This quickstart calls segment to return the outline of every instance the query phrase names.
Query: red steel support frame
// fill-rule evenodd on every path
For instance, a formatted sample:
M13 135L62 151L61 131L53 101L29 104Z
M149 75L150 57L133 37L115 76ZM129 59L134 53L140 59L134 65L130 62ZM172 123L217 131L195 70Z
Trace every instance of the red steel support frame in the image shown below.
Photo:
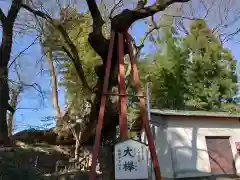
M107 93L108 88L110 71L112 55L113 51L114 44L115 32L112 32L111 35L111 39L109 45L109 49L108 53L107 62L104 80L103 89L102 94L100 107L98 119L96 133L94 145L93 150L93 155L91 169L89 178L90 180L94 180L96 176L96 171L95 173L96 168L98 155L100 146L100 142L101 134L103 123L105 108L106 101L106 97L105 93Z
M124 38L122 33L118 33L118 57L119 71L118 75L119 93L122 94L119 98L120 98L119 118L120 134L121 141L122 140L126 140L128 135L127 133L128 133L127 119L126 117L127 113L126 104L126 97L125 80L125 76L124 59L124 49L123 47L124 41L123 37Z
M128 33L124 33L127 40L128 48L130 57L132 72L133 81L135 89L137 93L137 95L139 95L140 102L139 103L140 113L146 133L147 138L151 156L151 160L152 160L156 180L162 180L160 169L156 152L156 150L153 139L151 133L149 122L145 105L145 100L143 96L144 95L141 89L141 87L138 70L137 67L136 60L133 54L133 51L131 43L131 38L129 34Z
M140 100L139 104L140 112L148 141L151 157L155 173L156 180L162 180L161 174L153 139L151 135L150 127L146 110L145 106L145 102L144 95L141 89L141 85L140 83L138 71L136 63L136 59L134 58L133 51L131 44L131 36L126 32L124 33L118 33L118 63L119 67L118 78L119 93L120 101L119 114L120 136L121 140L126 140L127 136L128 129L126 115L127 114L126 103L125 77L124 59L123 61L124 55L124 40L127 41L130 58L132 71L132 75L135 88L138 96ZM97 126L94 146L93 151L93 155L91 169L90 173L89 180L94 180L96 176L96 172L95 172L100 145L100 140L103 123L106 100L109 79L110 71L112 56L114 45L115 32L111 32L111 38L109 46L109 50L107 60L107 65L105 74L102 94Z

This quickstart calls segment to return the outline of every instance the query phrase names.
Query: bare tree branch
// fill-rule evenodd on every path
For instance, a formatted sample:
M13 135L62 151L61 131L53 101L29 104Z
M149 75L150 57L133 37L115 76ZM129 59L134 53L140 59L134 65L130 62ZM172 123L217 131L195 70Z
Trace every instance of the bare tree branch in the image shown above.
M93 32L90 33L88 39L89 43L92 47L102 59L103 61L106 59L107 55L107 51L109 43L109 41L103 36L102 31L102 27L104 24L105 23L102 17L95 0L86 0L87 4L93 20Z
M49 14L44 13L41 11L35 10L28 6L29 5L24 4L20 5L25 9L34 14L41 17L50 22L54 20L48 15Z
M226 36L225 37L222 41L224 43L234 38L234 36L238 34L239 32L240 34L240 29L239 27L236 31L231 33Z
M190 14L190 18L185 16L176 17L176 19L182 21L186 19L189 20L194 20L194 17L199 16L207 22L212 21L212 15L216 16L218 17L214 19L214 24L215 24L212 30L212 31L218 38L221 43L224 43L228 41L233 39L240 31L238 29L236 25L239 22L240 18L240 12L238 7L239 5L236 1L226 0L221 0L217 1L213 0L199 0L199 4L196 5L194 2L184 5L183 3L181 8L182 14L186 14L187 13L183 10L189 9L188 11L193 12ZM188 31L185 31L183 22L178 22L177 26L181 26L180 27L182 31L187 32ZM200 8L198 9L193 7L194 5ZM232 16L232 13L234 13L234 16Z
M120 3L124 2L122 1L124 0L119 0L114 6L111 10L110 13L109 18L112 19L112 15L116 9L120 7Z
M2 23L3 24L5 22L6 18L5 14L3 12L1 8L0 11L0 20Z
M206 13L204 17L205 20L209 14L209 13L212 8L212 6L213 8L216 1L213 1L210 6L211 7L207 7L207 6L203 0L199 1L202 3L206 11Z
M16 110L32 110L37 111L39 109L35 108L23 107L18 107L20 108L16 108Z
M19 53L18 54L12 61L9 65L8 68L10 68L20 56L26 52L31 46L35 44L39 37L36 37L32 43L27 47Z
M98 8L95 0L86 0L87 2L88 7L92 17L93 21L93 30L96 34L97 32L101 34L101 28L105 22L104 21Z
M20 0L13 0L12 4L8 13L7 20L8 21L12 22L15 21L15 20L17 16L22 3L22 1Z
M140 44L138 45L135 44L135 41L133 45L135 46L136 50L135 57L133 58L135 58L139 55L141 50L144 46L144 42L145 42L149 35L151 35L154 30L157 30L161 28L161 27L165 27L169 25L163 25L165 26L159 25L158 26L154 19L154 16L151 16L151 25L149 25L149 29L145 34Z
M117 31L125 31L136 21L147 17L152 16L156 13L164 10L170 5L176 3L181 3L191 1L189 0L166 0L161 3L154 3L154 4L143 8L132 10L127 9L118 15L115 16L112 20L112 28Z
M184 16L173 15L167 14L162 14L165 16L169 16L174 18L178 18L190 20L192 21L197 20L201 20L201 18L197 18Z
M32 83L34 84L22 84L27 87L31 87L37 91L42 99L45 99L43 90L42 89L40 85L36 83Z

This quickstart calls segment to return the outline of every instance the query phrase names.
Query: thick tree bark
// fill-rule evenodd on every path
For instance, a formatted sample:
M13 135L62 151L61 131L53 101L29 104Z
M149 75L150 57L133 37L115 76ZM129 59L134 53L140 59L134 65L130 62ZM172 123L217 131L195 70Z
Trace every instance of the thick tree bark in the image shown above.
M8 73L7 68L4 68L4 66L0 66L0 101L0 146L2 145L6 145L8 142L8 131L6 118L7 114L8 104L9 91L8 82L6 78ZM1 58L3 56L2 54Z
M8 75L8 63L10 59L10 56L12 48L13 28L14 23L16 19L18 13L20 9L20 6L22 2L21 0L13 0L9 11L7 16L6 17L0 8L0 19L3 27L2 36L2 43L0 47L0 145L4 145L8 144L9 139L8 139L7 116L8 105L9 96Z
M3 24L5 24L5 28L3 28L2 43L0 49L0 145L3 145L8 138L8 132L6 119L6 115L8 107L9 91L8 82L7 77L8 79L8 73L7 64L10 58L11 49L11 45L9 48L9 38L11 42L12 34L8 35L8 29L11 29L11 23L10 25L6 24L7 21L5 16L1 14L2 25Z

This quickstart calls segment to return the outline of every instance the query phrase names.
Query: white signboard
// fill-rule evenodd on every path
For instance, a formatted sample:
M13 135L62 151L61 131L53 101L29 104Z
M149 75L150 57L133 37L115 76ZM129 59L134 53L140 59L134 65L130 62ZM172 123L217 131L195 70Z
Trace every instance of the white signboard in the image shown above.
M135 140L131 139L128 140L119 143L115 145L115 179L148 179L148 172L147 153L147 146Z

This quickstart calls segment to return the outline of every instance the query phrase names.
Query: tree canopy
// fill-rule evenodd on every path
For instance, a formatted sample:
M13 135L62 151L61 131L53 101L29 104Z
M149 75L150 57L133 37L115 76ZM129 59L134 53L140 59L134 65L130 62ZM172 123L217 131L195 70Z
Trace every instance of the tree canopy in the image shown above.
M144 78L148 75L148 81L152 83L151 94L153 106L160 108L201 110L222 111L230 111L234 110L229 104L223 103L222 104L221 99L229 97L233 97L236 93L236 84L237 80L236 75L236 61L228 49L224 48L210 28L209 28L204 20L196 20L191 23L189 30L189 34L185 36L179 36L174 28L175 27L167 27L161 30L161 37L156 37L153 40L157 47L157 51L149 57L153 62L149 60L151 68L147 67L150 72L145 72Z

